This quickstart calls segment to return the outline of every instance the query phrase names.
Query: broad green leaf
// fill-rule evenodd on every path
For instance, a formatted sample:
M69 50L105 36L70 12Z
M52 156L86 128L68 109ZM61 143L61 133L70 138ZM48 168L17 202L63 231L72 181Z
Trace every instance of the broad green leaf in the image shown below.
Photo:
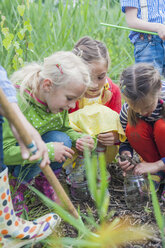
M9 28L2 28L1 30L5 37L6 36L9 34Z
M21 56L23 54L23 50L21 48L17 48L19 49L16 49L16 53Z
M28 47L30 50L34 48L34 44L32 42L28 42Z
M30 32L32 31L32 26L30 22L30 20L28 20L24 22L24 28Z
M25 11L25 5L18 5L17 9L19 13L20 16L23 16Z
M25 30L23 29L21 29L17 34L20 40L23 40L25 36Z
M4 40L3 38L2 44L3 42L3 45L7 51L9 49L12 43L12 40L10 36L7 36Z

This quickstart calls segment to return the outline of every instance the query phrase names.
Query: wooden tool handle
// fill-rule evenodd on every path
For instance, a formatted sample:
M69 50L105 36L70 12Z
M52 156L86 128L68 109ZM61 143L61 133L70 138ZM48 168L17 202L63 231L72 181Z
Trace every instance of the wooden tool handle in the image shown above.
M17 115L16 111L14 109L10 103L8 101L1 88L0 89L0 103L5 113L5 117L11 122L16 129L20 136L26 146L28 146L33 143L31 137L28 132L25 128L23 124ZM71 201L65 192L59 181L56 177L49 165L47 165L43 168L40 167L40 168L46 177L52 187L57 194L65 209L69 211L70 214L74 217L78 219L79 217L77 210L76 210Z

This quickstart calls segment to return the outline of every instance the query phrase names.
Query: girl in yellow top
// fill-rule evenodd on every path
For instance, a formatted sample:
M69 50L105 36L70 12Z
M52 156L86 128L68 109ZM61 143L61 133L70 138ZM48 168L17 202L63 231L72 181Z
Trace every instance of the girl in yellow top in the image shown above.
M98 146L95 151L106 151L106 159L107 163L112 162L116 155L118 151L118 145L120 141L124 141L125 137L124 132L120 123L118 114L121 108L121 98L120 91L119 87L112 82L110 78L107 77L107 73L110 61L108 50L104 43L93 39L89 37L83 37L74 45L73 53L82 58L83 60L88 66L90 72L91 78L92 83L87 89L83 97L76 102L76 106L74 109L70 109L70 113L69 117L70 125L73 129L79 132L85 132L89 134L94 137L97 137L98 142Z

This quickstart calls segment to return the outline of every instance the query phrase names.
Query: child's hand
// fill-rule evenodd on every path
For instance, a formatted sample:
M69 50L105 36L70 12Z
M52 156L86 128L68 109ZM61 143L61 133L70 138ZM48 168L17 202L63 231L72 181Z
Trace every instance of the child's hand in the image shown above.
M121 167L124 172L123 171L123 176L125 176L127 171L128 171L134 168L135 165L131 164L131 162L127 160L125 160L123 161L119 158L118 162L120 167ZM132 157L130 152L129 151L125 151L120 155L125 155L131 157Z
M160 160L156 162L144 162L137 164L134 170L134 174L136 175L140 175L149 173L153 174L157 173L157 172L165 169L165 166L162 160Z
M165 25L163 24L158 23L157 25L157 27L158 25L157 32L159 36L162 40L165 40Z
M98 140L102 145L107 146L111 146L115 144L119 139L119 134L116 132L108 132L106 133L102 133L97 136Z
M28 160L33 161L42 158L42 160L40 166L40 167L44 167L48 164L50 164L50 162L46 145L41 138L40 134L31 126L31 129L28 130L31 132L29 132L31 136L33 141L34 141L36 146L37 146L37 152L34 154L30 155L29 151L23 142L19 134L13 125L10 125L12 131L19 144L21 152L22 158L25 159L30 159Z
M86 147L90 150L92 150L94 147L94 141L92 137L88 135L86 136L85 136L81 138L77 139L76 144L76 149L78 149L80 151L84 151L85 146Z
M74 153L74 151L70 148L64 145L63 142L54 142L55 156L55 160L53 161L56 161L60 163L64 162L64 161L68 158L72 159L72 157Z

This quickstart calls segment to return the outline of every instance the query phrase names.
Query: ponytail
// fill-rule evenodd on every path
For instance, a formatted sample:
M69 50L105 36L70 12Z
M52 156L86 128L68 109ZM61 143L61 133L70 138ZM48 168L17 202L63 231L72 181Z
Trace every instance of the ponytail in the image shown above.
M24 90L27 89L28 89L34 96L37 91L39 84L40 73L42 69L42 65L41 65L37 63L33 62L25 66L12 74L11 78L10 78L12 82L14 85L19 84L20 88L20 94L23 99L24 99L23 94L24 94Z

